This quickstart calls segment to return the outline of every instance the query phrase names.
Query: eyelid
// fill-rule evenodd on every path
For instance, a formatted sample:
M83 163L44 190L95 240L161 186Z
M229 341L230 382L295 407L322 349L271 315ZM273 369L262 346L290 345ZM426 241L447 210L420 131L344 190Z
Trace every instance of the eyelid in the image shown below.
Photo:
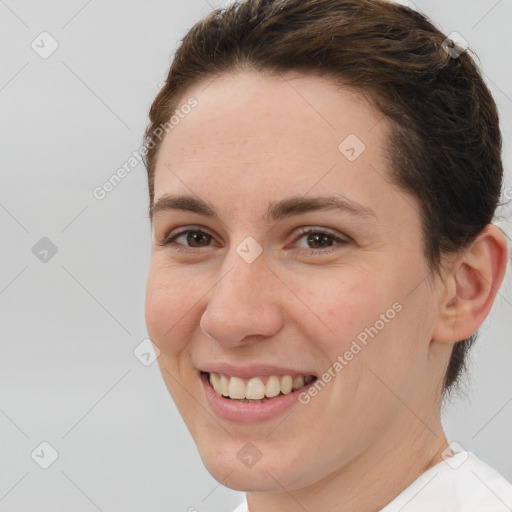
M318 226L305 226L298 229L293 241L296 241L306 234L320 232L331 236L334 238L346 243L354 241L349 236L338 232L332 229L324 227Z
M295 235L291 243L293 245L303 237L312 233L319 233L327 235L333 239L334 244L322 249L291 247L290 251L301 253L308 252L312 255L323 256L339 249L343 246L347 244L353 243L353 239L347 235L340 233L335 230L329 228L317 226L302 226L296 230ZM176 228L177 232L172 231L166 236L162 242L156 242L161 246L174 246L172 249L178 252L186 252L193 254L204 253L204 249L211 247L210 245L203 247L191 247L186 244L175 243L173 240L190 232L201 232L211 237L215 241L215 236L210 233L208 229L200 225L189 225Z
M164 236L162 241L157 243L160 245L165 245L172 239L185 234L191 231L200 231L205 233L213 238L215 238L213 234L211 234L207 228L201 225L186 225L172 230Z

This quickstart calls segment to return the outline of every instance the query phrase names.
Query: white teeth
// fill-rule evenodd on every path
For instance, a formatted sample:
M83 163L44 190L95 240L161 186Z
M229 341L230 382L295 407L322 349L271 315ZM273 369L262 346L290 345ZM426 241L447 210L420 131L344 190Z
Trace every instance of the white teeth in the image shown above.
M281 394L289 394L293 390L299 389L313 380L314 376L297 376L293 379L290 375L278 376L269 376L265 385L261 377L254 377L249 379L246 384L244 380L238 377L231 377L221 374L209 373L209 381L217 394L234 399L245 400L243 399L258 401L268 398L272 398Z
M220 384L221 394L226 397L229 396L229 379L224 375L220 375ZM211 373L210 376L212 375Z
M245 394L245 398L250 399L261 399L265 397L265 387L262 382L260 378L256 377L250 379L247 384Z
M281 377L280 381L281 391L284 394L289 394L292 390L293 380L291 376L287 375Z
M210 374L210 382L214 388L217 394L221 395L222 394L221 379L219 375L214 373Z
M297 376L293 381L292 389L295 390L300 388L304 386L305 383L304 378L303 376Z
M231 377L229 384L229 396L234 399L242 399L246 398L246 388L245 384L243 380L237 377Z
M269 398L275 397L275 396L279 395L281 391L279 379L277 376L272 376L268 378L265 388L265 396Z

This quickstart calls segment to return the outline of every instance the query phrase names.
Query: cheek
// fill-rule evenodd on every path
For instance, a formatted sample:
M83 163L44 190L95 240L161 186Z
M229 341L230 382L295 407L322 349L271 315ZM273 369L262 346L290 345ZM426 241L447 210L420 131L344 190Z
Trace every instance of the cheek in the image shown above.
M199 307L199 302L201 295L201 290L196 289L190 281L182 276L180 272L155 267L150 269L146 289L145 312L146 326L151 339L162 351L179 352L187 343L187 331L192 328L192 323L197 312L194 307Z
M196 311L193 306L198 304L198 297L193 296L194 288L181 276L179 271L162 266L157 266L153 264L150 270L146 287L145 316L147 329L150 339L160 350L160 355L157 360L166 386L178 408L188 424L189 415L199 413L191 405L190 396L179 383L191 378L196 379L190 374L182 374L181 362L191 339L191 333L198 321ZM200 289L197 295L201 296Z
M380 314L392 307L392 293L376 278L370 276L368 272L355 271L336 273L332 271L321 278L317 275L314 279L304 279L299 290L298 295L305 298L304 302L312 314L308 315L308 321L306 325L308 330L307 337L324 346L325 353L332 359L349 347L352 341L367 328L374 325ZM304 325L305 319L300 322Z
M342 409L348 417L340 420L340 428L344 428L352 423L359 425L367 413L368 404L392 408L394 399L375 375L382 376L390 386L402 388L402 380L407 381L410 368L406 363L411 347L403 348L407 343L407 327L410 316L402 302L395 299L402 298L396 287L390 288L385 275L346 269L343 274L335 275L324 281L316 276L315 286L302 285L302 291L313 311L319 315L321 322L313 315L308 315L309 321L299 320L305 329L305 336L314 343L324 356L324 378L332 392L325 395L326 407L335 415ZM366 421L369 427L374 420L368 417Z

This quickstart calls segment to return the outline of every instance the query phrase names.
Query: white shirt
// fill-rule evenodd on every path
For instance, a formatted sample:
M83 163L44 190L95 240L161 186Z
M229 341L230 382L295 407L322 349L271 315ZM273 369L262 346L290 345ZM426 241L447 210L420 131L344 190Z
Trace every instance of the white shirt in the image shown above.
M421 475L379 512L503 512L512 510L512 485L499 473L481 460L473 452L462 451L432 467ZM232 512L249 512L246 500Z

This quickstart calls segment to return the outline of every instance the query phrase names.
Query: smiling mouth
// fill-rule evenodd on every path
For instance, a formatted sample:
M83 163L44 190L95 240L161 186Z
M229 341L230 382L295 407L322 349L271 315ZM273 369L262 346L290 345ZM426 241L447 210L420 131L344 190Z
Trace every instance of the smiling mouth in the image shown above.
M313 375L298 375L294 377L290 375L257 376L247 379L210 372L201 372L202 377L214 390L216 394L226 399L232 400L243 403L263 403L276 397L282 395L286 395L299 390L309 385L318 378Z

